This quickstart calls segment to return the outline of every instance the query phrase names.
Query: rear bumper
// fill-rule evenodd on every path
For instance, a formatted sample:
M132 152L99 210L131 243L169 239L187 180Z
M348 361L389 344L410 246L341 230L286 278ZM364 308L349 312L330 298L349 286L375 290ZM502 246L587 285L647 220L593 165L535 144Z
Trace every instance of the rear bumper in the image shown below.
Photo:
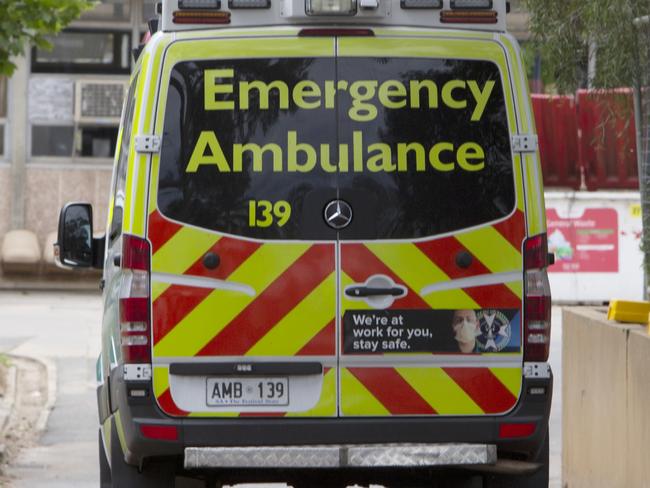
M111 378L111 411L119 410L120 424L127 449L126 459L134 465L146 457L173 456L184 458L186 448L309 446L324 446L390 444L467 444L497 447L499 459L531 460L535 458L544 442L547 431L551 404L553 378L524 378L522 393L516 407L507 415L495 417L411 417L367 418L171 418L161 412L152 396L139 399L127 399L127 387L122 378ZM149 425L175 426L179 435L174 441L146 438L140 428ZM500 426L509 423L535 424L534 431L526 437L506 438L500 436ZM531 389L545 388L546 395L531 394ZM143 387L150 387L149 383L142 383ZM129 382L129 389L135 385Z

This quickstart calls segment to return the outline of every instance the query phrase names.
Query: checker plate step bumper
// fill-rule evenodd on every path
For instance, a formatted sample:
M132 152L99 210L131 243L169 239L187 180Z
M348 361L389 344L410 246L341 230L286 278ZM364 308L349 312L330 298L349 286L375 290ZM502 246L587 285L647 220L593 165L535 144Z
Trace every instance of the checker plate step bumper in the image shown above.
M349 445L250 447L186 448L184 463L186 469L215 468L293 468L388 467L412 467L478 465L495 464L497 460L497 450L495 445L456 444L393 444L389 445Z

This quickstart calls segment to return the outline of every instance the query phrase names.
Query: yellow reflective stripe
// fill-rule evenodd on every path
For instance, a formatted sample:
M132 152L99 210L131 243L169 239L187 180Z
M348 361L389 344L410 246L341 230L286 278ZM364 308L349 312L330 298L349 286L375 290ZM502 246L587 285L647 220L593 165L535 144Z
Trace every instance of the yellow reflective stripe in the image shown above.
M105 447L105 453L108 459L111 460L111 427L112 417L108 417L102 424L103 436Z
M341 411L343 415L385 416L391 415L390 413L367 389L362 383L358 381L348 369L342 367L341 372Z
M127 203L133 198L138 198L136 191L142 191L139 187L136 190L136 185L140 186L135 178L142 179L146 171L145 163L141 163L142 158L138 157L135 148L134 140L139 130L139 126L138 122L143 108L144 98L143 93L147 78L151 76L148 67L148 59L149 55L147 52L143 61L141 72L138 78L135 97L136 102L135 106L131 131L130 143L128 159L127 176L125 190L125 199ZM129 233L134 233L132 209L132 205L128 204L124 206L123 224L124 232ZM142 164L143 168L136 167L136 159L139 167ZM144 199L144 194L139 196ZM146 218L142 214L141 219ZM137 200L133 205L135 208ZM142 235L142 231L140 233L135 235Z
M165 283L154 281L152 279L151 286L151 299L152 303L170 287L169 283Z
M157 200L158 180L160 159L159 155L154 155L151 160L151 172L149 194L148 211L148 215L150 215L157 210Z
M511 41L509 36L499 35L498 39L507 51L509 55L511 70L511 78L514 82L516 88L515 93L517 97L517 102L520 114L519 120L521 125L521 129L523 133L528 133L531 129L529 119L532 119L532 111L530 111L530 103L528 95L528 90L525 84L523 75L524 71L519 51Z
M221 236L188 226L184 226L155 253L152 258L152 271L176 274L182 274L216 243L220 240Z
M405 367L396 369L399 374L435 411L442 415L480 415L485 413L460 386L456 383L440 368L420 368Z
M332 368L323 376L323 384L319 401L313 408L304 412L288 412L286 416L289 417L330 417L336 415L336 400L337 396L336 387L336 368Z
M224 328L269 285L274 281L311 246L307 244L267 244L261 247L229 276L229 281L245 284L252 287L256 292L256 296L252 297L240 292L225 290L215 290L166 335L154 348L154 355L158 357L165 356L193 356Z
M519 251L513 247L508 240L492 227L488 226L468 233L459 233L455 237L492 272L500 272L513 271L522 268L522 257Z
M366 246L387 266L409 286L414 292L419 294L422 289L434 283L449 281L449 277L414 245L410 243L400 244L388 244L370 243ZM458 308L481 308L463 289L452 289L429 294L421 298L433 308L453 309Z
M155 253L152 258L152 271L179 275L184 273L189 267L217 242L220 240L221 236L212 234L195 228L185 226L180 230ZM156 282L152 282L152 301L155 301L170 285ZM155 291L153 284L156 283Z
M121 418L120 412L119 410L115 412L114 417L115 425L121 449L123 453L127 453L128 449L126 443L124 429Z
M505 283L505 286L509 288L517 297L522 298L523 296L523 281L524 280L520 281Z
M167 366L163 366L159 367L153 367L153 384L154 394L155 398L159 398L169 387L169 370Z
M190 412L186 417L199 418L212 418L216 417L223 418L232 418L237 417L241 414L238 412Z
M167 83L171 69L177 62L190 59L213 58L217 51L219 59L247 58L304 57L321 57L334 56L334 38L310 38L306 37L298 38L292 37L290 38L273 38L265 39L263 43L258 39L218 39L198 40L191 42L178 42L171 45L165 60L165 74L162 78L163 85Z
M245 354L251 356L294 356L316 335L331 321L335 318L336 310L336 273L333 272L278 323Z
M520 396L522 384L522 372L521 368L490 368L490 370L505 387L517 398Z
M519 251L512 246L501 234L492 227L486 227L469 233L456 235L456 238L492 272L502 272L518 270L522 268L522 257ZM521 299L522 294L521 285L516 283L506 283L506 286Z

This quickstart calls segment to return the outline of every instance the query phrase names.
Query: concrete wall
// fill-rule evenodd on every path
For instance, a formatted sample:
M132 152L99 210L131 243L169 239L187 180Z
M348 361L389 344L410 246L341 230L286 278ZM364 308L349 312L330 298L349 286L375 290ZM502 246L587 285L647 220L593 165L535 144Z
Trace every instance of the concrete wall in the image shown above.
M10 207L11 205L11 189L10 176L11 170L9 165L4 165L0 165L0 241L9 228L11 221Z
M647 447L650 443L650 422L647 417L650 406L650 338L643 327L617 324L606 319L606 309L580 308L567 308L563 315L563 476L564 486L571 488L637 488L650 487L650 464L647 460Z
M39 244L43 242L47 234L57 230L59 211L65 203L74 201L87 202L93 204L93 212L95 231L101 232L105 231L110 187L111 173L111 168L90 170L86 169L60 169L55 167L41 168L28 167L26 179L27 194L26 201L26 228L36 233L39 239Z

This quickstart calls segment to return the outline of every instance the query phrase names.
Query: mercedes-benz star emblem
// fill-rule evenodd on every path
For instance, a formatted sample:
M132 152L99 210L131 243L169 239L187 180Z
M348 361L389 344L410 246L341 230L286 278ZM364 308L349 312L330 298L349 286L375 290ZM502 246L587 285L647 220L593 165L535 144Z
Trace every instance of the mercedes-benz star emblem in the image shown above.
M352 219L352 209L347 202L340 200L333 200L325 206L324 215L326 223L331 227L335 229L342 229L348 226Z

